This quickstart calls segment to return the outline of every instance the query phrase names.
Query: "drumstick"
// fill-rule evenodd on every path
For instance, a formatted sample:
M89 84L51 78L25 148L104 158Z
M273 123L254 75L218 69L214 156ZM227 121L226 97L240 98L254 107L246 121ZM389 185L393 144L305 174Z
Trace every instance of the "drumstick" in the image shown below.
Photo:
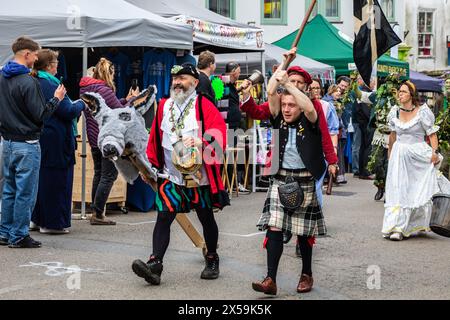
M305 16L301 26L293 43L291 47L292 48L297 47L305 28L308 21L316 4L317 0L312 0L309 8ZM283 64L282 66L282 70L287 70L290 64L293 60L293 58L289 59L291 60L286 60Z

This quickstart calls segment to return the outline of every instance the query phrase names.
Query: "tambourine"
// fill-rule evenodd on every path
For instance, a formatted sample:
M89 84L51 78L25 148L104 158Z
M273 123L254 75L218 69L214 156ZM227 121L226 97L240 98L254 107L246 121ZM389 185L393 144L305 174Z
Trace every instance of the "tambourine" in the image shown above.
M186 147L181 139L173 145L174 149L172 152L172 161L174 166L180 173L185 174L193 175L198 172L202 165L202 155L197 147Z

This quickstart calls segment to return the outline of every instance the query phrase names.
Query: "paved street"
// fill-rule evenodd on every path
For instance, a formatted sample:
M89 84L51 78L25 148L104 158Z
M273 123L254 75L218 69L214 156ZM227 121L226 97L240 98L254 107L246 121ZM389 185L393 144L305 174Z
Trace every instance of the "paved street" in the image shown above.
M295 255L295 241L286 245L280 264L278 280L279 294L274 298L269 298L252 290L250 282L261 279L265 275L266 255L262 247L263 235L255 228L265 197L264 192L233 198L232 206L217 215L220 232L219 246L221 276L216 281L200 280L200 273L204 266L201 251L195 248L176 222L172 228L170 247L165 258L162 282L159 287L153 287L134 275L131 269L131 263L136 257L146 261L150 252L155 213L110 214L112 218L120 223L116 226L90 226L87 221L74 221L70 235L50 236L33 233L34 237L44 243L42 249L22 250L0 247L0 299L188 299L199 300L218 299L288 299L450 299L450 239L430 234L395 243L383 239L380 232L383 218L383 203L372 201L376 190L369 181L358 180L348 175L349 184L336 187L332 196L325 196L325 216L329 233L327 237L318 239L313 256L314 289L311 293L300 295L295 293L302 262ZM74 265L81 268L81 273L71 273ZM380 289L368 289L368 279L370 284ZM198 227L198 220L192 216L193 220Z

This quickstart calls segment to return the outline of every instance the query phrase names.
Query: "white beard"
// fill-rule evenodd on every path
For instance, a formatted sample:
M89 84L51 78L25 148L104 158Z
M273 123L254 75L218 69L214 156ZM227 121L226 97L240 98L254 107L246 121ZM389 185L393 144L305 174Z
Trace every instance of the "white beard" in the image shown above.
M193 86L186 91L182 91L178 93L173 89L170 90L170 95L171 99L173 99L177 105L181 106L192 94L195 90L195 87Z

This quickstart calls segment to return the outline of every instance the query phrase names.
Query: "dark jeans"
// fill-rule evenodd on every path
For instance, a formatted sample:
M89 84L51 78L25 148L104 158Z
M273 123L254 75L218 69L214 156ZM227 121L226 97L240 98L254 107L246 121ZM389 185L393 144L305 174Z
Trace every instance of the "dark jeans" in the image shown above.
M118 176L118 172L114 165L112 161L103 157L101 151L97 148L91 148L92 155L94 164L94 175L92 189L92 208L95 210L97 217L100 217L103 213L109 195L114 183Z
M361 132L361 143L359 151L359 170L360 176L370 176L371 174L367 169L367 167L371 151L371 147L372 147L371 143L373 138L374 133L373 129L367 127L367 124L363 123L359 124L359 128Z
M4 181L2 201L2 211L0 227L0 237L9 241L10 244L16 244L24 238L29 235L29 226L33 209L35 205L38 191L39 177L41 158L41 151L39 143L31 144L23 142L3 141L3 150L1 156L3 159L3 167Z

